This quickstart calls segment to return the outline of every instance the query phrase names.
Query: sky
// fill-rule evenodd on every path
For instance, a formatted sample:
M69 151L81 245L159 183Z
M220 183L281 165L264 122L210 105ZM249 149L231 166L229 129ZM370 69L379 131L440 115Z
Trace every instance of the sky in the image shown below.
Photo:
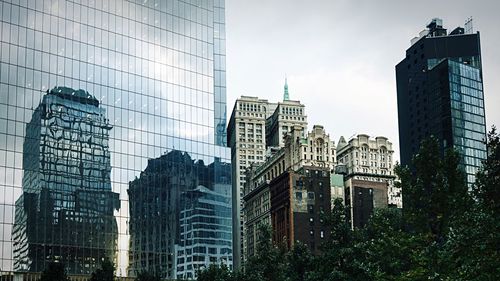
M228 117L236 99L242 95L257 96L274 102L282 100L285 75L288 79L290 98L301 101L306 107L310 130L314 124L324 125L331 138L337 143L341 135L348 138L357 134L365 133L374 136L386 136L394 143L395 159L399 159L399 147L395 67L403 58L412 38L418 35L432 19L437 17L443 19L443 25L450 31L459 26L463 26L468 17L472 17L474 32L480 31L481 41L486 118L488 130L493 124L500 126L500 25L500 0L443 1L363 0L226 0L226 34Z

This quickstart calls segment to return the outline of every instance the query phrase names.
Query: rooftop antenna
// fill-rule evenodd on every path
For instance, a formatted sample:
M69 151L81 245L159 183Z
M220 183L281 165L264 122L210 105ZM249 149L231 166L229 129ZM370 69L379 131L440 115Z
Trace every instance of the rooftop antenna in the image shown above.
M473 20L472 16L468 18L467 19L465 23L465 34L472 34L473 32Z

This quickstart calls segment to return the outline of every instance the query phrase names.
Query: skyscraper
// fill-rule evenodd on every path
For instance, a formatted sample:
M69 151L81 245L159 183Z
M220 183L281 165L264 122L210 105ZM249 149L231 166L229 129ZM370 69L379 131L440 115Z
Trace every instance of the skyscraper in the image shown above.
M343 136L340 139L337 146L337 157L339 165L339 170L343 169L345 190L345 204L348 211L348 217L352 227L362 227L367 223L375 208L386 208L390 204L400 202L400 200L393 202L395 193L399 193L398 199L401 199L401 191L394 187L395 176L393 170L393 153L392 144L386 137L380 136L373 138L365 134L358 134L347 142Z
M301 127L303 136L305 136L307 129L307 117L305 114L305 106L298 101L284 99L284 101L277 103L275 110L267 120L266 125L266 147L284 147L284 139L287 134L290 133L295 126ZM285 98L288 98L288 89L286 86L285 91Z
M486 156L486 148L485 144L486 132L482 75L482 67L479 32L473 33L469 21L465 28L458 27L448 34L440 19L433 19L426 29L421 32L419 36L412 39L412 45L406 52L406 56L396 67L401 164L411 166L411 158L418 151L420 143L423 139L432 135L437 138L443 151L448 148L453 148L458 151L461 157L461 167L466 174L469 186L475 182L475 175Z
M266 119L273 113L276 104L272 104L265 100L259 99L256 97L249 97L243 96L236 100L228 126L228 143L231 148L232 178L232 192L233 197L232 201L233 207L233 256L234 266L239 267L242 256L243 217L242 208L243 188L245 181L245 173L247 168L253 163L263 163L265 159L266 147Z
M273 241L278 244L285 243L290 246L299 241L309 246L312 253L318 253L321 242L327 237L320 213L330 211L331 197L330 173L336 162L336 151L334 143L321 125L314 125L312 130L304 136L302 126L293 126L290 133L285 136L284 147L278 150L271 156L266 158L265 162L259 164L255 163L247 169L243 200L244 226L244 261L256 255L261 234L261 226L267 224L273 228Z
M277 148L284 146L284 138L287 133L291 131L294 126L301 126L303 135L307 129L307 117L305 114L305 106L298 101L289 100L288 84L285 79L283 98L283 102L271 103L266 100L255 97L243 96L236 100L228 126L227 142L231 148L231 156L233 168L233 174L232 178L233 186L233 231L234 241L241 241L238 244L234 243L234 259L235 267L238 267L241 259L244 256L242 252L243 248L243 215L242 211L243 204L242 200L246 169L253 163L264 163L266 152L266 148L270 147Z
M172 153L187 155L193 163L202 163L206 171L202 183L186 185L186 190L175 194L179 203L177 213L165 225L179 228L189 217L180 215L199 211L199 203L208 197L223 201L231 196L229 163L230 152L226 147L225 6L224 0L202 1L157 0L141 1L99 1L30 0L18 2L0 2L0 183L0 233L4 234L0 242L0 267L2 272L23 271L42 271L47 262L55 260L66 261L69 274L88 274L107 256L113 258L120 276L151 268L133 263L128 257L143 256L175 256L176 247L137 249L129 256L129 249L135 238L129 228L132 218L128 188L141 188L145 199L158 194L144 194L157 188L164 192L175 189L176 183L158 182L171 174L171 167L175 162L163 161L154 173L148 173L150 163ZM228 240L210 238L218 253L197 253L196 258L210 261L212 257L227 256ZM219 218L221 223L215 231L227 234L230 215L208 204L207 216ZM50 226L53 245L35 248L39 240L36 224ZM96 234L99 225L85 229L85 225L99 220L107 225ZM132 183L143 181L143 175L154 184L154 188ZM193 244L197 236L185 235L184 245ZM151 209L153 202L135 202ZM184 264L188 269L192 260L186 259ZM32 222L34 216L45 220ZM164 276L175 277L175 273L169 272ZM83 120L77 124L69 120ZM53 190L65 190L57 194ZM169 264L155 264L159 267Z

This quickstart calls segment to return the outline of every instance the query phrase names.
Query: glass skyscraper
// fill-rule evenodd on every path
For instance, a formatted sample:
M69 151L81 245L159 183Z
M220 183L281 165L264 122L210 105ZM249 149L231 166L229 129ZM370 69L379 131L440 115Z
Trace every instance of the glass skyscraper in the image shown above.
M458 27L449 33L443 28L441 19L433 19L424 31L412 40L412 45L406 52L406 56L396 67L401 164L411 166L411 159L418 151L420 143L423 139L432 135L439 140L442 152L448 148L452 148L459 152L461 159L460 165L466 176L467 183L470 187L475 181L475 176L486 157L486 128L484 104L480 39L479 32L473 34L469 25L464 28Z
M0 254L1 272L40 272L51 261L64 262L70 274L90 274L106 256L115 262L118 276L134 275L143 270L151 270L166 278L190 277L197 268L213 262L232 265L230 211L231 186L230 157L226 144L225 27L224 0L146 0L136 1L114 0L108 1L23 0L0 2Z

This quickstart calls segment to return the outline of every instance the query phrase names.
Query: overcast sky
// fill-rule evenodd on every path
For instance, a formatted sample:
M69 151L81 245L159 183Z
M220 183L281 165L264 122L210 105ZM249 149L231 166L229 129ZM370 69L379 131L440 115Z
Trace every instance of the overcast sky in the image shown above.
M410 39L416 36L434 16L442 18L444 27L450 31L457 26L463 26L467 18L472 16L474 31L481 31L486 117L488 128L493 124L500 126L500 15L500 0L453 1L353 0L226 0L228 111L232 110L236 98L242 95L258 96L275 102L282 99L285 73L287 75L291 99L298 100L305 104L310 128L315 124L322 124L336 143L341 135L347 138L358 133L387 136L395 145L395 159L399 158L395 65L404 58L405 51L410 45Z

